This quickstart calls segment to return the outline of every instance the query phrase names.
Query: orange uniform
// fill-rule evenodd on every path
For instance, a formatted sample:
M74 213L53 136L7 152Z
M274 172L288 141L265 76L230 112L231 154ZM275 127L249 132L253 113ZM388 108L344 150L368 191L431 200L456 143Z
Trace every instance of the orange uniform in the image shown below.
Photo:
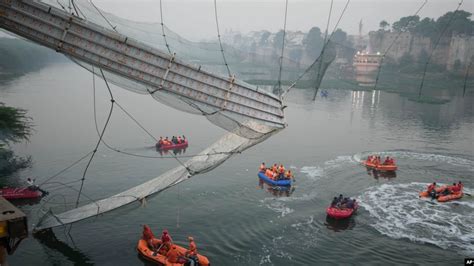
M197 254L197 248L195 243L194 240L190 240L189 247L189 251L187 252L187 256L196 256Z
M273 178L273 174L272 170L268 169L267 169L265 173L266 176L270 178Z
M171 249L170 249L166 255L167 257L168 262L175 263L177 263L179 258L179 256L178 251L174 245L173 245Z
M427 191L430 192L436 188L436 185L435 184L431 184L427 187Z

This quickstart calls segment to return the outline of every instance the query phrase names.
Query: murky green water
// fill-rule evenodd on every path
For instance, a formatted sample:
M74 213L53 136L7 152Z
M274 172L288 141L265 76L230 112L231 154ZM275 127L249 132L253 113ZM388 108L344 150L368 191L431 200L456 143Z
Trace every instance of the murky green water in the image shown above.
M328 90L328 95L309 104L298 100L306 91L296 90L291 96L286 110L288 128L261 144L231 159L210 173L199 175L148 200L145 206L136 203L102 216L74 224L69 237L65 228L58 228L46 239L27 238L9 260L11 265L64 265L89 263L100 265L143 265L135 249L143 224L148 223L156 233L166 227L178 243L184 244L187 235L195 236L199 251L208 256L213 265L274 265L439 263L444 264L461 264L464 257L474 256L474 203L472 197L466 197L458 202L439 204L419 200L417 196L425 184L434 180L445 183L461 180L466 184L467 192L473 193L474 179L474 113L472 92L464 97L450 88L431 94L442 100L437 103L420 103L405 94L370 91ZM35 132L30 141L13 146L17 153L32 156L34 163L32 168L2 179L2 184L20 184L26 177L35 176L40 182L92 150L97 139L93 117L92 77L88 72L72 64L53 66L0 85L1 102L27 109L35 124ZM148 96L138 95L113 87L115 99L157 136L186 135L191 143L185 154L196 154L225 133L202 117L183 113L159 104ZM145 159L119 154L101 147L89 170L84 189L86 196L95 199L104 198L146 181L177 165L175 159ZM106 142L122 150L143 155L159 155L154 149L154 142L117 108L105 137ZM293 193L277 192L258 187L256 170L262 161L283 163L296 171L297 182ZM332 197L339 193L358 198L362 206L356 216L345 222L336 223L326 219L325 209ZM45 201L58 210L76 199L77 192L63 187L60 183L50 183L50 196L39 203L20 207L35 221L39 209ZM395 177L374 176L358 163L373 152L394 156L400 166ZM99 82L97 103L100 124L104 123L109 102L105 87ZM81 178L85 162L53 180L62 183L74 182ZM77 189L80 183L70 183Z

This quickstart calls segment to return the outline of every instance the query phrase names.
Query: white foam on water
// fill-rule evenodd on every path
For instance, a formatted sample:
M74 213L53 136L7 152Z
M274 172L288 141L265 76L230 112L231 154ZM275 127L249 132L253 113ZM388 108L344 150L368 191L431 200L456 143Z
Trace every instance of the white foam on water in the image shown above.
M344 156L337 156L335 159L327 161L324 164L324 169L330 169L337 168L342 166L346 166L348 164L355 164L359 162L352 157L354 156L346 156L342 155Z
M326 171L341 167L347 166L349 164L354 164L359 163L355 160L354 160L353 156L337 156L336 158L328 161L324 162L322 166L303 166L300 170L300 172L306 174L307 177L313 181L319 180L322 177L324 177Z
M285 205L284 202L283 202L277 198L267 198L263 200L260 201L262 202L265 207L276 212L277 213L279 213L279 217L285 217L285 216L294 212L294 209L292 209Z
M314 181L319 179L319 178L323 176L324 172L324 171L321 167L317 166L305 166L300 169L300 172L306 174L307 177Z
M391 184L387 183L380 186L372 187L368 189L359 197L360 205L366 209L374 221L368 223L382 234L397 239L408 239L415 242L432 244L444 249L450 249L458 251L465 254L474 255L474 204L469 198L464 198L458 201L453 201L444 203L428 200L419 200L418 193L426 188L427 183ZM470 193L470 188L464 191Z

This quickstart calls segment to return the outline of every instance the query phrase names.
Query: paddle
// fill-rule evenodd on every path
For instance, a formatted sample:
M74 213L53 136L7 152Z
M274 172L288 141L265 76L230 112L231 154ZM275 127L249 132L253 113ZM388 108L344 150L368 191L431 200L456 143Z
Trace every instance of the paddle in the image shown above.
M158 251L162 248L163 244L163 242L159 247L158 249L155 249L152 255L155 256L157 255Z
M469 193L463 193L466 195L471 197L473 196Z

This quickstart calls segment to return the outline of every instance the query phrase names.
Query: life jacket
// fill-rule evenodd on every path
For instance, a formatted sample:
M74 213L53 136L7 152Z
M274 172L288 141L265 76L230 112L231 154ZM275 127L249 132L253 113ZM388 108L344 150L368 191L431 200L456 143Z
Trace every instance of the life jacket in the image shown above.
M175 263L179 262L178 261L179 256L178 251L176 248L176 247L173 246L168 252L166 255L167 257L168 262Z
M151 239L154 239L155 237L152 231L148 225L144 225L144 227L142 237L145 241L147 241Z
M435 190L436 185L432 184L430 184L427 189L428 192L431 192L434 188Z
M189 250L188 255L192 256L196 256L197 254L197 249L196 245L194 241L190 241Z
M275 165L272 166L272 171L275 172L277 172L277 166Z
M266 166L263 164L261 164L259 168L260 172L265 172L266 170Z
M279 171L280 174L284 174L285 173L285 169L282 165L279 170Z
M171 239L169 235L170 234L162 234L161 239L163 244L167 243L171 241Z
M182 139L179 135L177 138L178 145L179 144L183 143L182 142Z
M270 178L273 178L273 172L269 169L267 169L265 173L266 176Z
M450 186L449 189L453 192L460 192L461 190L461 188L457 185L452 185L454 186Z

